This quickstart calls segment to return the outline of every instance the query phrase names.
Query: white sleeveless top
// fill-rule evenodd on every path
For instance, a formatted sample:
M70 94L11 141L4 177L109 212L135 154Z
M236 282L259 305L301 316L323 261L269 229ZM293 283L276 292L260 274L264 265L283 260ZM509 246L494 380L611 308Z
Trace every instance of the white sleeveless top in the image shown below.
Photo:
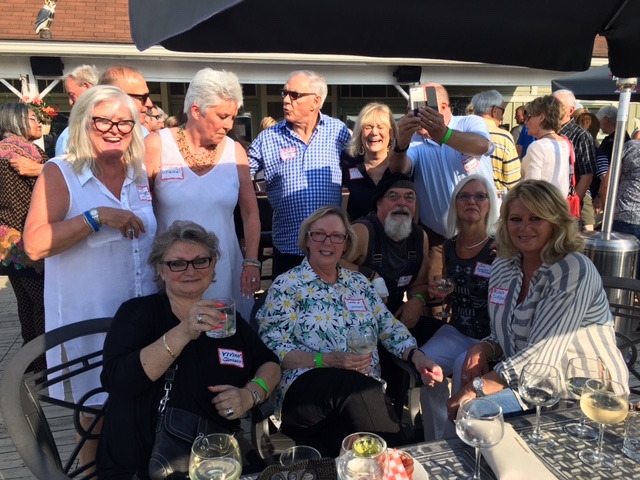
M527 150L526 154L522 161L521 170L523 179L538 179L547 181L559 188L562 194L566 196L569 192L570 184L571 163L569 145L564 139L558 141L548 138L544 138L531 143Z
M194 173L185 162L169 129L163 129L158 132L162 141L161 167L156 177L153 190L154 208L158 221L158 232L165 232L174 220L189 220L197 223L216 234L219 240L220 258L215 267L215 280L204 294L204 298L212 298L224 296L235 298L236 308L247 322L254 302L242 296L241 289L242 255L236 234L233 212L238 202L240 185L235 156L235 142L226 136L222 153L216 165L213 169L201 176Z
M96 177L87 166L79 175L74 172L70 163L59 157L49 161L61 170L69 192L70 204L64 219L73 218L93 208L105 206L120 209L130 210L144 222L146 232L133 240L123 237L121 232L105 225L97 232L82 240L66 251L45 259L45 328L47 332L62 326L89 319L103 317L112 317L123 302L133 297L154 294L157 290L152 269L147 264L148 255L157 230L147 178L139 182L132 181L133 172L129 169L118 200ZM67 359L77 358L94 349L102 348L105 335L100 334L65 343ZM72 382L73 397L76 401L89 390L100 386L99 371L75 377ZM56 348L47 352L48 367L61 364L61 348ZM58 398L64 398L62 388L51 392Z

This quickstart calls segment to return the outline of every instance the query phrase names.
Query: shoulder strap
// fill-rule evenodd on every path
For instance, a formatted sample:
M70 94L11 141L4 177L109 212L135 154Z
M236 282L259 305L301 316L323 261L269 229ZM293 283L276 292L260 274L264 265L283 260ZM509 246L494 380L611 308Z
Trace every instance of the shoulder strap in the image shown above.
M178 364L174 363L169 367L165 373L165 385L164 387L165 393L159 404L158 413L162 415L164 412L166 407L169 400L169 394L172 388L172 384L175 379L175 375L178 368Z
M575 180L575 152L573 146L571 142L567 137L563 135L562 137L567 143L569 148L570 158L570 162L571 166L570 171L570 182L572 187L575 188L576 183Z

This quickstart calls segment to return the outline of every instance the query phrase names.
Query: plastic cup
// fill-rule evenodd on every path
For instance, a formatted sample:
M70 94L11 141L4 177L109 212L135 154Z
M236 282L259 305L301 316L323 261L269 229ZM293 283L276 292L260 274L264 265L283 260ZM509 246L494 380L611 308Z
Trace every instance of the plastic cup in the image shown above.
M628 457L640 463L640 412L631 412L630 411L625 423L625 430L622 451Z
M219 322L215 325L213 330L206 332L206 335L212 338L224 338L232 336L236 333L236 313L235 315L236 305L234 299L226 297L213 298L215 303L214 308L222 314L224 320Z

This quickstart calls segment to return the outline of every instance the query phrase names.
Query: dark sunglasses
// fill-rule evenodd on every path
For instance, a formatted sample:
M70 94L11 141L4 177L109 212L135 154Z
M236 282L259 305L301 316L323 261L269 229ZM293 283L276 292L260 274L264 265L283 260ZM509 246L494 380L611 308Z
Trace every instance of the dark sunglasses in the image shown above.
M120 133L124 135L131 133L133 129L135 124L135 120L122 120L118 122L114 122L109 119L100 117L92 117L92 120L96 129L103 133L110 132L114 125Z
M144 94L139 94L127 93L127 95L133 98L139 100L144 106L146 103L150 96L150 92L148 92Z
M281 92L282 98L286 98L287 94L289 96L291 100L296 100L301 97L305 96L318 95L315 93L303 93L282 89Z

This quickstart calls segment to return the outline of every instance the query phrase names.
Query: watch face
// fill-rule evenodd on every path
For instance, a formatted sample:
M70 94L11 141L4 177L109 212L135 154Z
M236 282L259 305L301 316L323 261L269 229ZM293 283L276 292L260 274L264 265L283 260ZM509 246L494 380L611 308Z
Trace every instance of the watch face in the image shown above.
M473 379L472 385L478 396L480 396L484 395L483 388L483 380L479 377L477 377Z

